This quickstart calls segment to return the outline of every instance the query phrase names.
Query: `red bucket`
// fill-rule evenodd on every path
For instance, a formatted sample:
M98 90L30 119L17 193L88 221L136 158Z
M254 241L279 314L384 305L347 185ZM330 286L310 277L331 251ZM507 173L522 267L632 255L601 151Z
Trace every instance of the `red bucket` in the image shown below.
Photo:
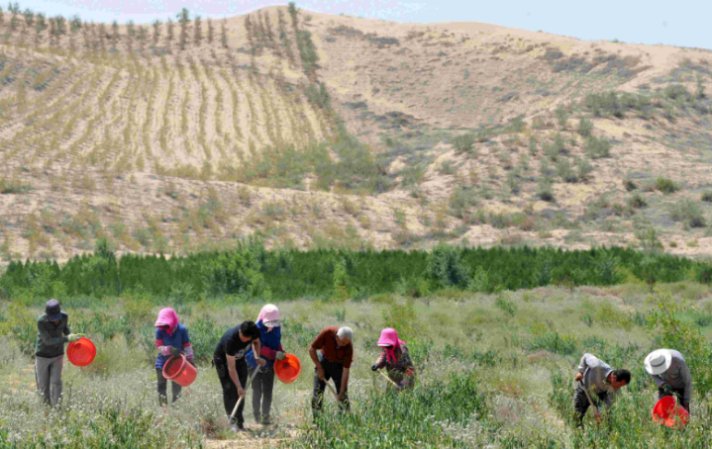
M678 405L674 396L664 396L656 403L652 411L652 417L655 422L671 428L683 428L689 421L689 413L682 407Z
M175 382L184 387L186 387L193 383L197 376L197 369L187 360L185 356L181 354L182 355L171 357L164 362L162 373L164 378Z
M92 341L85 337L81 337L76 341L68 343L66 354L69 361L76 366L83 367L92 363L96 355L96 348Z
M281 382L287 384L294 382L298 377L301 371L301 363L297 356L288 353L283 360L276 360L274 365L275 373Z

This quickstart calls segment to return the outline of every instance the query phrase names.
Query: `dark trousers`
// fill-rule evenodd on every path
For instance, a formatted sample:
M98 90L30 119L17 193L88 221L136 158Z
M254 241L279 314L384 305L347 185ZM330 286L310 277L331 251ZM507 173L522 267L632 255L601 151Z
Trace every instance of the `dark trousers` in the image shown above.
M321 410L323 403L323 396L326 384L330 379L333 379L337 394L340 392L343 367L342 363L336 363L321 359L320 362L324 370L324 375L325 381L320 380L315 369L312 402L312 409L315 417ZM339 405L341 411L348 411L350 408L347 391L345 391L344 397Z
M226 361L221 361L215 360L214 362L216 369L222 388L224 405L227 416L229 417L233 410L238 399L237 388L230 377ZM241 384L246 388L247 374L248 370L246 362L242 359L237 359L236 364L237 375ZM237 409L235 416L231 419L230 423L236 423L241 426L244 422L243 414L244 404L244 398Z
M575 391L574 398L574 402L575 416L578 424L581 425L584 417L590 405L590 404L585 391L582 385L578 384ZM606 392L595 394L589 394L593 403L596 407L600 408L602 403L606 402L608 393Z
M159 405L167 405L167 380L163 376L162 369L156 368L157 378L157 388L159 399ZM175 382L171 382L172 386L172 403L179 399L182 387Z
M254 415L256 422L269 421L271 406L273 395L273 390L275 375L273 368L266 366L262 368L257 367L258 372L254 374L254 370L250 370L250 376L254 376L252 383L252 404Z
M658 400L665 396L669 396L673 394L676 396L678 402L685 410L689 412L689 403L684 402L684 389L671 389L672 393L666 393L663 388L658 388Z

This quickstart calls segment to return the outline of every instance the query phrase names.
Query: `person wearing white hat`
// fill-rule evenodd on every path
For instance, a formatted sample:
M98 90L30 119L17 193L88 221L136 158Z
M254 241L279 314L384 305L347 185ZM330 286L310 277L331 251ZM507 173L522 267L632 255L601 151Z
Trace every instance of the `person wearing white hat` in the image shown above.
M692 391L692 383L690 371L683 356L679 351L671 349L658 349L648 354L644 361L644 366L647 373L651 375L658 388L658 398L674 395L677 397L680 404L686 411L690 412L690 402Z
M586 353L582 355L575 377L577 384L574 397L574 407L579 427L589 407L594 405L596 421L600 421L601 417L599 410L599 402L604 402L607 407L611 406L619 390L630 382L631 374L627 369L613 369L607 364L590 353Z

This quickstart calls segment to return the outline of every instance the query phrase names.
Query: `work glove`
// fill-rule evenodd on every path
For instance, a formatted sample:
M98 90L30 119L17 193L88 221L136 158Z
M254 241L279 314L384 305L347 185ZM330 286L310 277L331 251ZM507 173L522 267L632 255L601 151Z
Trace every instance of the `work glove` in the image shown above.
M275 355L276 360L284 360L286 356L284 352L282 351L277 351Z
M375 364L374 363L371 367L371 370L375 372L376 371L378 370L378 366Z
M171 346L170 349L170 354L175 357L179 356L181 352L180 349L176 348Z
M70 342L74 342L80 339L83 336L80 334L76 334L72 333L67 336L67 340Z

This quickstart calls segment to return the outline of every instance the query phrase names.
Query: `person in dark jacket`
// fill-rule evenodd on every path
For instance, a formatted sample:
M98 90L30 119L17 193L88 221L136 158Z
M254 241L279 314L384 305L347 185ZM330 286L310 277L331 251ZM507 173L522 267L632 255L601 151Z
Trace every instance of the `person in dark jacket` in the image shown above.
M194 355L187 328L179 322L179 318L175 310L171 307L160 309L155 325L156 329L155 338L155 344L158 350L158 354L154 365L157 373L157 389L159 397L159 405L167 405L167 381L163 375L163 367L167 359L172 356L177 356L184 354L189 363L193 363ZM172 402L174 402L180 397L181 387L177 382L171 382L172 386Z
M254 353L251 349L245 354L249 370L249 374L252 379L252 404L255 421L264 425L272 424L270 415L275 375L274 366L275 360L281 360L286 357L281 342L281 333L280 312L277 306L272 304L265 304L259 313L256 324L260 332L261 353L258 355L267 362L262 368L257 365Z
M78 340L81 335L71 333L68 323L68 315L61 311L59 300L49 299L45 307L45 313L38 318L37 322L38 334L36 342L35 361L35 369L37 388L45 403L55 407L59 404L62 393L62 374L64 355L64 344Z
M244 399L240 403L234 416L231 415L239 398L244 398L245 394L245 385L247 381L248 368L245 359L246 352L251 345L254 353L260 354L260 332L254 321L246 321L230 329L223 335L215 349L213 360L223 391L223 400L226 413L230 420L231 430L236 431L244 431L244 420L243 415ZM258 357L257 364L262 367L266 362Z

